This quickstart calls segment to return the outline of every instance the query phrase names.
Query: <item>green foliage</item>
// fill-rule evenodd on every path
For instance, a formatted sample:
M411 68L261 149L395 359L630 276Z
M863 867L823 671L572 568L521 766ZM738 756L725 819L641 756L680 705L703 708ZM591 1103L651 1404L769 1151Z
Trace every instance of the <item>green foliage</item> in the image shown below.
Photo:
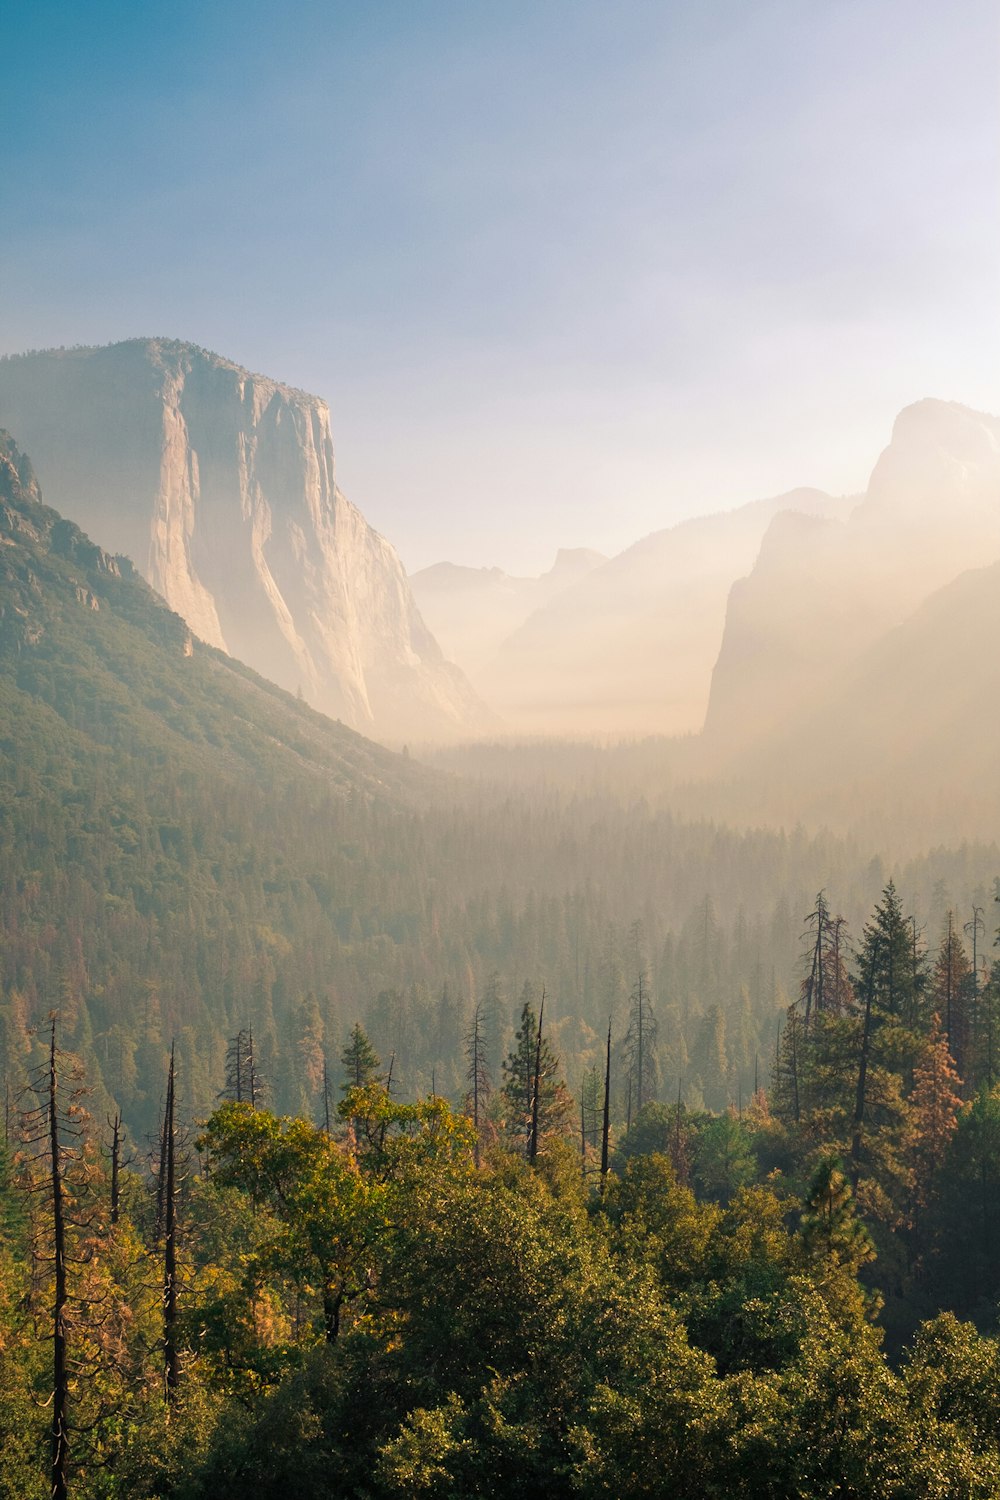
M349 1040L341 1056L341 1065L344 1076L344 1081L341 1086L343 1092L361 1088L377 1080L381 1064L379 1057L360 1023L356 1022L352 1028Z
M892 883L835 842L695 828L614 801L456 788L329 723L195 641L132 572L45 509L8 446L0 443L0 886L0 1061L16 1083L38 1052L33 1026L55 1000L96 1087L95 1118L120 1103L136 1140L158 1128L160 1079L172 1036L189 1112L201 1117L203 1173L179 1185L181 1383L168 1409L162 1381L162 1261L143 1163L127 1170L119 1225L107 1224L107 1169L92 1129L82 1158L95 1211L74 1233L73 1396L83 1427L73 1483L80 1500L225 1500L229 1496L691 1496L988 1497L1000 1492L997 1342L945 1313L919 1327L918 1310L952 1306L992 1329L998 1298L1000 1094L993 1089L993 983L971 985L954 924L930 994L922 954ZM0 1494L43 1496L50 1300L43 1214L16 1186L34 1174L31 1148L0 1158ZM628 1053L643 1101L601 1184L559 1136L576 1125L555 1049L587 1083L584 1119L593 1150L608 1011L619 1006L613 1126L626 1123ZM501 1112L514 1150L483 1149L443 1095L463 1092L463 1017L478 1004L488 1066L509 1047ZM840 928L821 897L810 920L809 973L790 1010L799 909L834 866L859 917L882 886L848 983ZM219 1100L229 1038L251 1028L273 1111ZM343 1097L328 1128L316 1125L327 1048L351 1023ZM638 952L631 1036L621 1036L623 930L641 909L650 963ZM969 1065L964 1106L928 1010L945 994ZM549 996L542 1047L530 985L515 1017L504 999L525 973L545 974ZM895 1346L913 1340L897 1371L882 1352L876 1285L893 1298ZM655 1007L672 1100L655 1099L651 1018ZM769 1108L756 1076L784 1012ZM542 1153L525 1164L537 1059ZM929 900L933 862L907 872ZM389 1094L379 1056L398 1058Z
M870 1235L856 1216L850 1185L839 1161L831 1158L819 1164L810 1183L804 1206L801 1225L803 1249L808 1260L821 1266L825 1261L836 1267L843 1267L855 1275L861 1266L875 1257L875 1249Z
M1000 1270L997 1263L1000 1244L1000 1088L982 1092L963 1109L937 1177L937 1190L926 1213L932 1248L933 1284L942 1304L993 1327L996 1306L1000 1296Z
M505 1129L509 1141L520 1143L525 1152L529 1149L533 1129L537 1120L538 1149L550 1137L560 1135L570 1128L572 1104L567 1090L559 1075L560 1063L547 1036L539 1034L539 1018L533 1007L533 993L529 984L523 995L519 1025L512 1050L503 1064L504 1083L502 1090ZM534 1099L536 1075L538 1080L538 1099Z
M713 1200L726 1205L737 1190L753 1181L758 1171L748 1132L740 1120L733 1113L727 1112L706 1122L699 1131L695 1151L694 1177L700 1192Z

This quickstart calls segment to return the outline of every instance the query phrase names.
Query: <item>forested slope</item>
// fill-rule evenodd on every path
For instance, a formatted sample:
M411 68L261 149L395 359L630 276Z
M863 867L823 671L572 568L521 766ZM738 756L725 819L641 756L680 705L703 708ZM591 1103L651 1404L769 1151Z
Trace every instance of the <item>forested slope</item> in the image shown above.
M635 799L543 785L520 789L433 773L328 721L195 639L122 560L113 560L41 504L25 463L8 444L3 459L0 765L2 769L0 1067L14 1090L35 1047L30 1029L57 1008L67 1043L83 1056L104 1113L117 1103L138 1131L154 1130L167 1048L176 1038L191 1113L205 1114L219 1093L230 1037L252 1024L273 1104L318 1116L323 1058L336 1058L355 1019L363 1021L407 1098L436 1087L454 1099L464 1090L463 1036L474 998L490 1000L489 1062L495 1073L516 1025L525 983L547 990L547 1016L573 1089L599 1056L610 1012L619 1033L640 971L659 1020L657 1093L718 1109L747 1096L773 1050L778 1021L797 982L802 920L822 886L856 933L890 872L862 846L831 838L690 824ZM944 851L895 867L897 882L933 944L949 909L988 903L1000 858L988 844Z

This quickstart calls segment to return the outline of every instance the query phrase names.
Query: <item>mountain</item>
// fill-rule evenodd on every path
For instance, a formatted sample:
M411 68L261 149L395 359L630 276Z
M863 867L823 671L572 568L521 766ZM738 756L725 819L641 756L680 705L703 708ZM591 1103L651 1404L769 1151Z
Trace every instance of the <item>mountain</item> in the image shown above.
M373 530L336 486L328 408L322 400L267 379L187 343L143 338L107 347L37 352L0 361L0 420L31 455L48 501L107 546L132 558L148 581L206 642L226 651L333 717L388 740L454 737L490 723L490 716L459 669L447 661L419 614L401 564L391 545Z
M865 495L847 519L779 515L772 521L749 576L734 585L729 599L724 636L713 678L705 732L710 746L726 759L741 755L758 739L767 743L785 723L789 731L829 698L832 686L887 632L907 619L922 602L965 570L990 564L1000 557L1000 420L951 403L926 399L904 410L894 424L891 442L877 462Z
M790 511L819 516L840 514L848 505L809 488L687 521L649 535L540 607L506 640L494 658L475 673L475 685L511 727L530 733L691 733L702 728L713 669L721 642L730 585L751 567L767 526L778 513Z
M144 1129L153 1123L164 1047L176 1036L200 1108L216 1093L224 1043L252 1009L272 1051L307 993L364 993L376 955L392 954L418 901L399 868L422 868L410 845L415 817L443 796L440 776L330 720L197 638L124 559L109 554L43 503L30 466L5 432L0 434L0 889L0 1067L18 1077L33 1046L31 1027L58 1007L64 1044L86 1056L91 1080L114 1092Z
M400 808L414 805L438 780L429 771L325 717L193 635L187 624L143 581L128 558L109 554L43 502L31 464L6 432L0 431L0 743L12 780L62 760L66 775L93 756L108 765L119 752L143 761L151 773L170 762L175 777L221 774L257 790L302 786L311 793L369 800Z
M994 645L1000 636L1000 561L959 575L839 670L827 675L822 700L803 707L796 718L784 718L737 755L726 756L725 795L709 809L719 816L732 816L739 804L754 808L758 820L852 829L899 846L902 831L912 848L938 841L974 840L994 833L1000 819L1000 790L995 769L1000 758L1000 665ZM709 745L700 770L719 767Z
M137 1142L157 1132L167 1054L175 1040L187 1118L203 1118L219 1097L229 1039L252 1024L256 1059L274 1107L322 1119L323 1060L335 1065L354 1021L362 1020L405 1099L435 1088L461 1100L467 1075L463 1039L473 997L487 1000L494 1076L514 1034L525 979L546 984L546 1016L571 1078L602 1059L609 947L640 914L649 953L664 965L657 984L671 1068L697 1055L707 1006L729 1014L726 1074L750 1090L753 1051L770 1045L779 999L766 974L789 990L798 976L800 914L820 885L830 885L848 919L858 924L885 881L870 844L753 831L744 835L621 790L605 796L584 764L563 794L543 764L530 783L439 775L340 726L198 639L124 560L110 555L43 503L26 461L0 437L0 1074L15 1085L40 1055L38 1026L57 1008L62 1043L84 1063L95 1121L121 1107ZM963 899L996 873L996 848L944 850L899 875L937 922L943 880ZM614 750L642 765L661 758L657 743ZM542 746L523 753L558 758L566 747ZM700 1089L697 1060L684 1085Z
M601 554L586 548L559 549L552 569L537 577L512 576L497 568L470 568L447 562L437 563L410 576L410 582L421 614L449 657L473 677L497 652L505 640L532 614L608 560Z

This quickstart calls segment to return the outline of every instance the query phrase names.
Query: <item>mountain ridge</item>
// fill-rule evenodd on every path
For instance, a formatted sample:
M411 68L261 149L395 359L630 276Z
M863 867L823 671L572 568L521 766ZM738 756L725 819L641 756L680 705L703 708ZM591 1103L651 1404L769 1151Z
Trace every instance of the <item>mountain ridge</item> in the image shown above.
M825 686L935 592L969 569L990 565L1000 554L1000 419L953 403L924 398L896 416L891 441L876 460L865 495L842 522L791 525L786 517L775 517L762 539L755 565L730 591L721 646L713 674L705 727L707 739L739 753L759 738L771 738L783 721L809 712L824 693Z
M11 356L0 364L0 420L31 455L48 499L116 552L125 553L203 639L246 661L289 691L300 691L318 708L363 730L394 740L465 735L493 721L460 670L447 660L421 618L395 550L337 487L327 402L181 340L135 339L112 345Z
M732 581L750 568L771 515L786 507L837 511L852 503L807 487L692 518L648 534L579 580L529 617L504 643L494 659L473 675L477 687L510 725L528 733L692 733L702 728L711 677L723 633L727 596Z

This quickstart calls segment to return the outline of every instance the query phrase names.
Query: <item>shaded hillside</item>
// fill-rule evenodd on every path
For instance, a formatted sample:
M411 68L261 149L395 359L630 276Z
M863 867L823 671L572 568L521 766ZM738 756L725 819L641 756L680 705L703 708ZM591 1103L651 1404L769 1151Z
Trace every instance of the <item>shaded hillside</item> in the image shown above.
M5 996L2 1043L7 1067L17 1063L20 1027L60 1007L77 1042L103 1040L106 1059L132 1095L138 1090L135 1054L146 1038L158 1053L171 1031L202 1025L203 1066L210 1068L230 1010L244 1015L252 995L298 952L303 992L323 974L360 904L363 911L404 905L385 898L393 878L357 841L374 821L401 822L434 788L432 774L313 711L197 639L122 559L112 557L42 503L29 466L5 434L0 442L0 856L5 938L0 966Z
M660 1087L720 1106L751 1088L756 1055L768 1056L783 998L796 982L801 920L820 886L829 885L849 922L860 923L886 875L867 845L685 823L667 810L590 789L504 785L495 768L487 782L440 777L324 718L196 640L141 580L42 504L21 456L5 441L0 484L0 1068L15 1089L35 1051L30 1028L58 1008L66 1044L84 1057L99 1119L115 1098L135 1131L154 1130L167 1047L176 1038L190 1112L205 1113L223 1085L227 1040L252 1023L260 1067L275 1105L318 1115L324 1057L334 1070L349 1029L360 1017L384 1058L396 1053L395 1082L406 1098L434 1086L457 1100L465 1091L463 1040L473 997L489 997L494 1073L514 1028L525 981L546 986L546 1019L572 1085L598 1056L609 1009L625 1016L639 950L628 929L640 920L642 958L660 1026ZM999 856L987 847L937 855L898 872L923 921L939 922L942 900L985 902Z
M812 825L869 827L876 838L892 837L892 829L904 830L912 842L993 836L1000 825L1000 787L996 771L1000 756L1000 672L995 645L1000 635L1000 562L961 574L839 672L828 670L823 701L806 709L796 721L785 722L750 749L726 762L746 798L766 817L778 820L802 818Z
M36 735L47 744L50 757L84 758L103 750L143 758L149 768L171 762L175 774L221 770L261 790L302 780L335 795L363 794L402 804L430 779L409 762L320 715L221 652L202 644L139 576L127 558L111 556L42 502L31 466L5 433L0 438L0 525L4 547L0 554L0 659L6 703L5 748L7 755ZM36 754L23 759L23 765L38 770Z

